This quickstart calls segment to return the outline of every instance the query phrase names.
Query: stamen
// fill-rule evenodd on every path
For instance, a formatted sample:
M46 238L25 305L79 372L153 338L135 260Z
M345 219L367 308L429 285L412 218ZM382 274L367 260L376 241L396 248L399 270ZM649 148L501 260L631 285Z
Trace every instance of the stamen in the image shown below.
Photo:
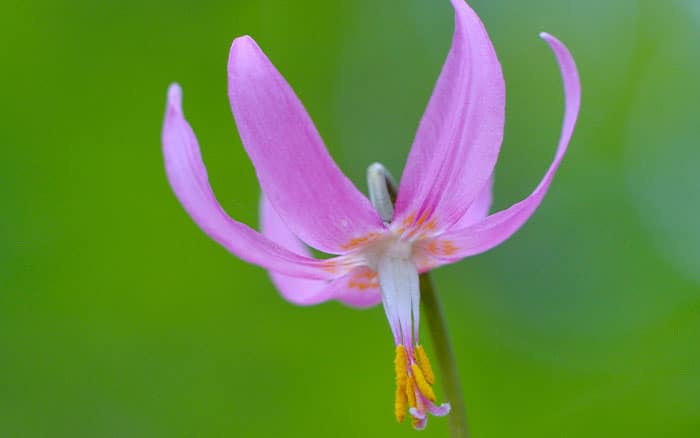
M400 344L396 347L395 362L394 360L396 375L396 380L397 386L405 386L407 378L407 354L404 346Z
M430 413L437 416L443 416L449 413L450 407L449 403L444 403L438 407L434 404L436 397L432 385L434 378L433 372L424 349L419 344L409 351L403 343L396 346L394 363L396 375L395 410L395 416L398 422L404 422L407 410L410 415L412 424L417 429L421 429L425 426L427 419L426 414Z
M422 371L426 381L431 385L433 385L435 380L434 373L426 353L421 344L416 347L416 358L419 366Z
M414 379L412 378L408 378L406 384L407 382L406 389L406 394L408 402L409 407L414 408L418 407L417 406L417 400L415 392L415 386Z
M417 385L419 390L425 397L431 401L435 402L436 398L435 394L431 386L427 381L420 368L417 364L413 363L411 366L416 385Z
M398 422L403 422L407 408L406 404L407 404L406 384L407 380L407 356L405 348L403 345L398 345L396 349L395 361L396 381L395 410L395 415Z
M397 386L396 390L395 399L395 415L397 422L401 423L404 421L407 407L407 401L405 387L403 388Z

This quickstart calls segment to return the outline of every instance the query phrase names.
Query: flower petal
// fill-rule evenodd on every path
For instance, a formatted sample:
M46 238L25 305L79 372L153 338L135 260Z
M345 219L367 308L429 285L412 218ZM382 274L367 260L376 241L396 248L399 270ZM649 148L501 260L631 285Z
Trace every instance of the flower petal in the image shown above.
M540 183L528 197L507 209L494 214L475 224L460 230L451 231L441 236L438 240L450 243L451 253L438 257L442 264L486 251L502 243L521 227L534 212L540 204L566 151L575 126L580 106L581 92L579 76L573 59L569 51L559 40L548 34L542 32L541 36L551 47L559 64L564 84L565 98L565 112L562 130L554 160Z
M163 151L167 176L174 192L186 210L203 231L233 254L248 262L256 264L268 269L302 277L321 279L337 277L338 273L329 272L328 261L318 260L293 253L273 243L249 227L230 218L223 210L217 201L210 187L206 170L202 162L198 143L193 131L183 115L181 104L181 90L178 84L172 84L168 91L168 100L162 135Z
M455 13L455 27L452 45L415 138L400 184L395 215L400 220L407 218L424 221L434 216L438 222L438 227L444 230L461 218L488 181L497 159L503 136L505 106L505 86L500 65L491 42L483 25L476 13L462 0L451 0Z
M458 229L464 228L474 224L486 218L491 207L493 198L493 177L491 177L481 190L462 218L450 228Z
M298 305L312 305L334 299L338 300L350 306L360 308L369 307L377 304L382 300L376 280L372 281L373 275L367 267L357 267L344 276L329 281L308 279L290 276L273 271L269 272L271 278L281 295L287 300ZM266 198L261 196L261 227L263 235L284 248L302 256L311 256L310 251L288 228Z
M369 201L340 170L327 151L312 121L294 92L251 37L244 36L236 39L231 47L228 68L230 102L243 145L255 167L262 188L271 203L295 235L311 246L327 253L342 254L353 249L348 242L383 229L383 223Z
M337 300L351 307L360 308L372 307L381 302L381 294L379 288L375 286L359 287L356 279L361 279L364 275L363 268L357 268L341 277L329 281L305 279L281 274L273 271L269 271L270 278L282 296L288 301L301 306L313 305L332 300Z
M367 276L375 274L367 268L356 268L344 278L345 285L336 293L336 299L346 305L355 308L367 308L375 306L381 302L382 298L379 286L374 282L366 282Z
M270 276L273 283L283 297L289 302L303 306L314 305L331 300L337 300L351 307L360 308L372 307L381 302L381 295L377 287L370 288L361 290L350 286L357 273L353 272L335 279L326 281L322 280L312 280L280 274L273 271L269 271Z

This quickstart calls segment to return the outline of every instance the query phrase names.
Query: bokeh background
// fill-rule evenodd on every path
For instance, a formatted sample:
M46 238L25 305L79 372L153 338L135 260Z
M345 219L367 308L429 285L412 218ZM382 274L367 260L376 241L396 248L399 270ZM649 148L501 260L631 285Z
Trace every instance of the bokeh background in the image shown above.
M303 309L281 300L262 269L241 262L199 232L170 191L162 165L160 134L167 84L177 80L185 90L185 110L198 135L214 189L228 213L255 226L259 188L236 131L226 97L226 62L231 39L244 33L254 36L302 98L340 167L363 189L366 165L380 160L399 176L418 122L450 44L454 18L448 0L261 1L9 1L0 14L0 437L30 437L409 436L419 434L393 420L393 345L382 308L359 311L334 303ZM697 0L655 2L644 0L548 0L512 1L472 0L496 46L507 82L507 127L495 184L497 210L529 194L553 157L563 112L562 87L554 58L537 33L546 30L567 43L579 65L584 91L580 121L569 151L541 208L519 233L499 248L434 273L453 337L474 437L691 437L700 433L700 160L698 106L700 99L700 7ZM432 418L423 436L447 436L447 420Z

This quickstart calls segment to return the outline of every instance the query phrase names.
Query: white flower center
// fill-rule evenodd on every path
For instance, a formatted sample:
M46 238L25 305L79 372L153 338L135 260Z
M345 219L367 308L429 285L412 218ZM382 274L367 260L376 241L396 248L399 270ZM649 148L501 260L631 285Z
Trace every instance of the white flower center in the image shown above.
M409 261L413 260L413 242L404 240L399 236L392 233L387 233L387 237L384 238L364 249L363 254L366 264L374 271L379 272L379 268L380 260L385 258Z

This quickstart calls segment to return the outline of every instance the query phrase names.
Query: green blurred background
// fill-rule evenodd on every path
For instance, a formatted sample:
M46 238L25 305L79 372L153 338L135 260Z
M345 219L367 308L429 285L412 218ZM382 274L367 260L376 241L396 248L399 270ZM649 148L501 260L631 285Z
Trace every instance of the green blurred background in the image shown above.
M252 167L240 144L226 96L226 60L233 37L252 34L297 91L342 169L363 189L366 165L378 160L400 175L414 133L450 43L454 18L448 0L270 1L60 1L10 2L0 12L0 124L0 437L410 436L420 434L393 420L393 342L381 307L359 312L335 303L300 309L280 299L263 270L239 261L200 232L176 201L164 177L160 136L167 84L177 80L185 90L185 112L198 135L214 189L229 214L256 225L259 190ZM578 62L584 91L581 116L570 150L541 208L519 233L497 249L435 272L453 337L474 437L700 436L700 193L699 189L700 7L697 1L472 0L496 46L507 82L507 128L496 180L496 209L503 208L527 195L540 179L553 156L563 112L562 87L554 57L536 34L544 29L566 42ZM431 418L423 436L447 436L447 419Z

